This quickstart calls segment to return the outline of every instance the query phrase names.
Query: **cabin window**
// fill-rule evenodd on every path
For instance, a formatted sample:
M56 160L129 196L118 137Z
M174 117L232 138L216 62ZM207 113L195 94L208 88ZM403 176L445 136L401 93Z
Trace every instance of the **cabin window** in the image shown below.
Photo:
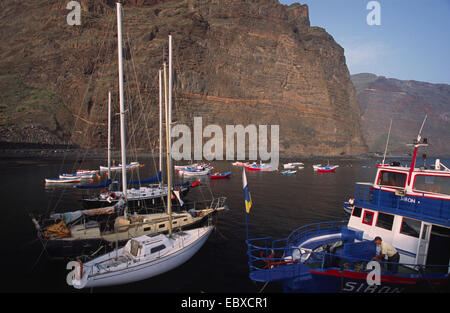
M399 187L403 187L405 186L406 178L406 174L404 173L393 172L387 171L381 171L379 175L378 181L377 184L379 185L390 186Z
M378 215L377 219L376 226L384 229L391 230L393 225L394 215L382 213L383 212L379 212Z
M144 231L150 231L151 229L151 227L148 227L144 228Z
M365 224L370 225L372 225L373 218L374 216L374 212L369 211L365 210L364 213L362 222Z
M419 221L407 218L403 218L401 226L400 233L406 235L414 237L419 238L421 227L421 222Z
M354 207L352 214L352 216L359 217L361 217L362 209L361 207Z
M161 224L160 223L159 228L161 228L165 227L165 224Z
M158 245L158 246L151 248L150 253L155 253L164 249L165 249L165 245Z
M437 193L443 194L450 195L450 176L442 176L420 175L415 175L414 190L421 191Z

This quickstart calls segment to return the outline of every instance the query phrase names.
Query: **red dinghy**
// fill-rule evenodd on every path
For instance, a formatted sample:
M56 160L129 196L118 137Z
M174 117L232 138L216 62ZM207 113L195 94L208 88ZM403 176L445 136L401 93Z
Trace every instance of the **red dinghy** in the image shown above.
M231 172L226 172L224 173L220 173L210 174L210 178L213 179L223 179L228 178L231 174Z
M317 167L317 172L320 173L335 172L335 171L338 166L334 165L336 166L323 166Z

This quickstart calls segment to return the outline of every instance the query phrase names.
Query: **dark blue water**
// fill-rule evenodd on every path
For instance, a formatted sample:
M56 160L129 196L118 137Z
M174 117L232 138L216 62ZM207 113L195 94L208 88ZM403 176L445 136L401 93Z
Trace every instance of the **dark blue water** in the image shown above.
M40 242L36 241L36 233L28 214L47 214L53 211L68 211L81 209L81 192L71 187L45 187L44 178L56 178L59 173L70 173L77 169L96 169L107 161L98 159L89 159L80 163L67 159L54 159L0 159L2 215L0 228L2 241L0 264L2 271L1 291L28 292L81 292L66 284L66 277L69 272L66 268L66 262L57 262L48 260ZM303 225L317 222L347 219L341 204L353 195L356 182L372 182L376 169L374 159L330 160L330 164L340 164L336 172L319 174L313 171L312 164L328 162L325 160L300 160L281 160L281 162L302 161L305 167L292 176L285 176L275 172L246 172L253 203L248 219L250 237L272 236L276 238L284 238L293 230ZM242 182L242 168L233 166L227 161L217 161L212 163L217 171L232 171L231 179L211 181L202 179L203 188L195 189L187 196L189 200L202 200L211 198L211 194L226 197L230 211L220 213L216 229L202 249L189 261L176 269L154 278L131 284L106 288L98 288L93 292L143 292L158 293L213 292L238 293L258 292L264 285L249 280L245 240L246 234ZM146 165L138 172L142 179L154 175L156 160L149 158L137 160ZM268 292L282 292L281 286L271 282L263 291Z

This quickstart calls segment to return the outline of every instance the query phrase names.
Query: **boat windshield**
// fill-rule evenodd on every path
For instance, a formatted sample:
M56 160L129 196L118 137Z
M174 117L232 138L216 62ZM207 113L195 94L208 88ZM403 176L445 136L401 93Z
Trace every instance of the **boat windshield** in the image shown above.
M406 173L393 172L389 171L381 171L378 178L377 184L380 185L390 186L399 187L405 187L406 177Z
M414 190L421 191L437 193L448 195L450 195L450 176L443 176L421 175L416 175L414 183Z

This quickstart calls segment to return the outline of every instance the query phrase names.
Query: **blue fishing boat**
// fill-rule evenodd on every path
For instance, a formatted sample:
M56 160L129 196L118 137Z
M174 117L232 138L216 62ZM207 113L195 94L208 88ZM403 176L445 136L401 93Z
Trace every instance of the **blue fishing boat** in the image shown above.
M249 238L247 228L247 238L249 273L250 279L257 282L281 282L284 292L298 292L329 293L341 292L354 293L398 293L402 292L450 290L449 272L450 266L450 170L438 160L430 169L423 166L416 168L417 151L419 147L428 145L426 139L422 139L419 132L410 166L388 165L378 165L374 183L357 183L351 215L347 221L335 221L306 225L292 231L287 238L275 240L270 237L256 238ZM390 252L384 248L386 244L392 248ZM384 256L392 256L387 261Z

